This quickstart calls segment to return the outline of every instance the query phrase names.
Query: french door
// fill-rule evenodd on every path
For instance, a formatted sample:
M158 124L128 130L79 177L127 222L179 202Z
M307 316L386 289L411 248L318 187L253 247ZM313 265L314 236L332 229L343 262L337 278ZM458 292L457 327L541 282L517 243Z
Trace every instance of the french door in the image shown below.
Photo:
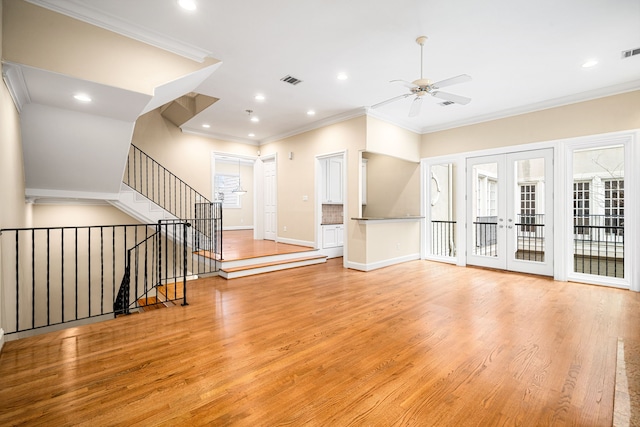
M467 264L544 275L553 276L553 149L547 149L471 158L467 158Z

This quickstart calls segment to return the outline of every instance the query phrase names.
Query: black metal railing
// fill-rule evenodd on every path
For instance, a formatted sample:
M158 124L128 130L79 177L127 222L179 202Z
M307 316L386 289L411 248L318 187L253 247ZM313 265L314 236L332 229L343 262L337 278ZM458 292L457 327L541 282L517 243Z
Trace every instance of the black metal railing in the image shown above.
M133 246L155 231L152 225L126 225L4 229L0 231L0 242L3 254L2 265L5 287L5 298L6 330L8 334L106 315L113 313L113 301L125 269L125 255L127 248Z
M193 218L194 206L199 203L212 203L208 199L144 152L132 144L128 156L123 178L124 183L164 209L179 219Z
M20 228L0 230L3 280L6 285L4 298L5 332L11 334L109 315L125 314L142 306L170 301L186 301L188 276L214 274L219 270L222 248L221 241L212 239L213 244L206 253L193 250L193 242L198 239L202 240L202 235L190 225L195 219L183 220L169 220L154 224L116 225L76 227ZM212 236L218 235L222 227L222 217L208 219ZM213 209L214 213L221 213L221 209Z
M497 257L497 230L498 220L497 216L485 216L483 217L477 217L473 223L475 240L474 251L474 255L489 256Z
M517 214L514 226L516 230L517 244L515 258L522 260L544 262L545 258L544 246L545 244L545 214Z
M624 278L624 257L625 253L624 242L624 216L590 215L574 217L574 272L598 275L610 277Z
M451 257L456 257L456 234L455 236L456 221L441 221L431 220L431 251L432 255Z

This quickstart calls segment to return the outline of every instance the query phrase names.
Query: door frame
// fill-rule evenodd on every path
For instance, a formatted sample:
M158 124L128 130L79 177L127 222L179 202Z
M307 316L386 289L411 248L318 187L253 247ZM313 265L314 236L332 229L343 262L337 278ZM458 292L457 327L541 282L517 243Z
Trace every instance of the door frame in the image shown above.
M315 248L321 253L330 257L343 257L343 266L347 268L347 264L348 242L348 190L348 149L338 151L325 153L315 156L315 197L314 210ZM343 208L344 242L342 248L338 249L337 248L323 249L322 222L322 205L323 175L321 161L327 158L342 156L342 186Z
M278 190L277 186L278 170L277 153L262 156L257 158L254 167L254 188L256 189L254 199L254 240L265 240L265 220L266 210L264 200L265 190L265 180L266 182L264 163L269 162L273 162L275 167L275 176L276 184L274 188L275 210L276 232L273 240L278 243ZM261 196L257 197L259 193Z
M471 198L467 197L467 202L465 208L467 212L467 244L471 244L473 240L474 227L469 222L474 219L472 189L476 179L473 169L474 165L490 163L495 163L497 167L496 179L497 199L496 246L498 250L496 257L475 256L471 252L471 248L467 246L467 262L473 260L475 265L486 267L526 273L553 276L554 272L554 221L553 196L554 172L553 149L524 150L484 156L470 157L466 158L467 179L465 184L467 195L472 194ZM543 192L544 198L536 200L543 203L545 207L544 237L544 262L521 260L514 257L518 244L516 218L519 202L518 193L517 171L514 166L517 161L544 158L544 180L545 188Z

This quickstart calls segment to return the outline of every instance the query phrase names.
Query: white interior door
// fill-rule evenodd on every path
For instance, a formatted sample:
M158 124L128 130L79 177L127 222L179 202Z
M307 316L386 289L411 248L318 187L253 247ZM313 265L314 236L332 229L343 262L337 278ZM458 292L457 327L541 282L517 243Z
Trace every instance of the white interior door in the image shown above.
M263 193L264 197L264 240L276 240L277 230L277 213L276 174L276 164L275 160L264 161L264 189Z
M553 149L546 149L472 158L467 159L467 207L468 211L467 238L467 264L553 276Z

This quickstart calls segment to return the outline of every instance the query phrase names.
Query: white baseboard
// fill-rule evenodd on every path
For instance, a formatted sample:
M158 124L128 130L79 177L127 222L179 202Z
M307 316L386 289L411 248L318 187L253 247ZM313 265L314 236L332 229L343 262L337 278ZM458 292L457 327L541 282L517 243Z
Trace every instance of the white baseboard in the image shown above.
M402 263L420 259L420 253L415 253L400 257L366 264L361 263L349 262L346 263L346 267L349 268L362 271L370 271L389 266Z
M254 227L252 226L223 226L223 231L245 230L253 230Z
M301 246L305 246L313 248L315 247L315 243L313 242L294 239L283 238L279 236L277 236L277 242Z
M320 250L320 253L324 255L328 258L333 258L342 257L344 253L343 247L338 247L334 248L325 248Z

